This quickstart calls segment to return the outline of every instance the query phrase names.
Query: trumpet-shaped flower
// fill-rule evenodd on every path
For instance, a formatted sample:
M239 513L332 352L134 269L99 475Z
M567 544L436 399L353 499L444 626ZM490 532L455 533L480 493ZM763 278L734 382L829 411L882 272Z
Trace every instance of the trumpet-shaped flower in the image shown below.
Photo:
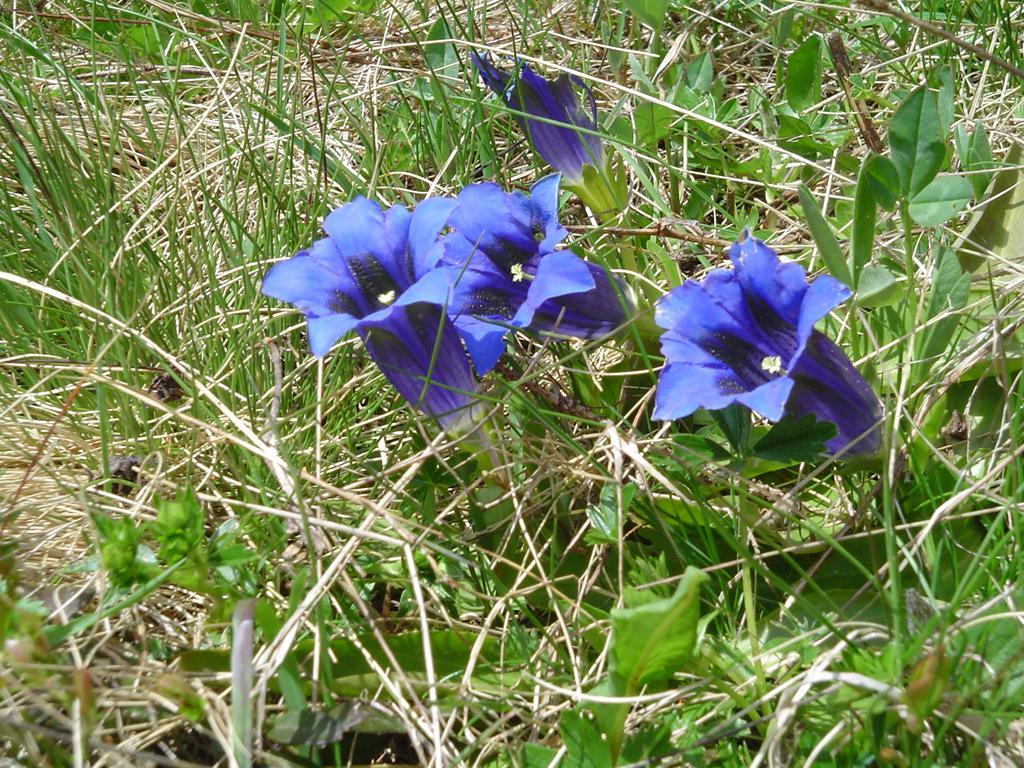
M353 331L363 340L367 352L398 392L408 401L435 419L446 429L457 428L471 413L476 383L464 346L443 307L450 285L443 271L433 269L438 255L434 245L456 203L453 199L429 198L418 205L412 213L400 205L383 211L377 204L360 197L328 214L322 226L328 237L269 269L261 288L265 295L291 303L306 314L310 346L314 356L323 356L344 335Z
M817 419L837 425L837 435L825 444L830 453L874 453L880 442L881 405L874 392L845 355L829 338L814 329L814 324L851 295L848 287L825 275L808 284L805 271L797 263L781 263L775 253L761 241L747 237L732 245L728 253L735 268L713 270L700 282L689 280L660 299L654 319L664 330L661 347L667 361L658 382L653 418L667 420L685 417L701 407L714 410L739 402L770 421L777 421L786 413L794 415L813 413Z
M472 52L471 57L485 84L499 96L509 108L519 113L515 118L542 159L565 177L567 181L576 182L583 179L583 165L588 164L595 167L602 166L604 157L602 143L596 133L596 103L590 89L579 79L563 73L551 82L533 72L525 62L520 62L514 75L497 68L487 56ZM581 91L589 107L589 114L582 108L576 88Z
M440 263L448 268L454 288L448 311L463 336L477 371L483 373L494 367L504 348L504 337L509 328L549 332L580 338L594 338L607 334L625 321L630 310L624 284L609 275L603 267L586 261L567 250L554 250L567 233L557 219L559 174L552 174L535 183L528 196L519 192L507 193L491 182L466 186L457 197L457 206L447 221L451 231L442 238Z

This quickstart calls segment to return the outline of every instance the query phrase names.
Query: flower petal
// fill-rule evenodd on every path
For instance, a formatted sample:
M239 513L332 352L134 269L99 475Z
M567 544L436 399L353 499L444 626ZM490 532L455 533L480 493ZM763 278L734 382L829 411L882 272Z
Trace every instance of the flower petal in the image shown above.
M685 417L702 407L714 410L726 407L734 401L738 386L730 370L715 360L706 363L670 362L662 370L659 376L652 418L656 420L671 420Z
M555 246L567 236L568 232L558 219L558 207L559 187L561 179L560 174L556 173L547 175L533 184L530 191L529 199L532 210L531 219L534 230L543 233L544 237L535 248L541 253L546 253L554 250Z
M591 132L596 131L596 123L581 109L573 84L568 75L562 74L553 81L548 81L536 74L525 63L520 66L519 79L509 91L509 106L520 110L535 118L521 121L536 151L547 163L570 179L582 179L582 164L600 166L603 161L603 149L600 137ZM592 99L588 89L583 86L588 97Z
M475 369L481 376L492 370L505 351L505 337L509 329L506 325L495 321L478 318L468 315L462 315L454 320L456 327L466 346Z
M587 264L572 252L566 250L548 254L541 258L535 274L530 282L526 301L521 304L511 324L521 327L529 326L537 309L546 301L571 294L583 293L594 288L595 280Z
M783 376L768 381L749 392L738 395L736 401L746 406L764 418L774 422L782 418L786 403L794 387L793 379Z
M537 251L537 242L534 237L533 211L528 198L520 193L506 193L497 184L486 182L465 187L457 197L458 205L449 218L448 224L466 239L473 248L484 253L496 263L507 268L513 264L523 262Z
M769 323L780 321L792 326L797 324L804 295L807 289L806 273L802 266L794 262L781 263L774 251L758 239L747 236L742 240L733 244L729 247L729 255L736 269L737 276L748 302L755 315L767 318Z
M851 296L851 290L838 280L826 275L821 275L808 287L802 303L797 324L797 337L802 338L807 338L813 330L814 325Z
M414 209L409 228L409 245L413 259L413 276L419 278L435 266L442 252L438 245L439 235L457 204L455 198L429 197L420 202Z
M837 435L825 445L831 453L872 454L878 449L881 437L882 408L877 396L840 348L820 332L813 331L795 370L790 373L795 383L786 411L798 415L812 412L819 420L830 421L837 426Z
M491 61L488 53L481 55L471 50L470 57L484 82L489 88L504 99L506 94L507 88L511 75L495 66Z
M612 332L625 323L633 311L633 304L625 284L620 278L611 275L600 265L581 260L581 264L586 267L594 286L590 289L554 297L536 307L529 324L531 330L553 332L563 335L586 339L598 338ZM541 272L539 271L531 286L531 292L541 281ZM545 257L542 266L555 257L563 252ZM577 278L578 283L582 284L584 280Z
M362 197L358 197L328 214L322 226L331 239L362 292L372 305L376 296L391 289L401 292L415 281L408 246L412 213L398 204L384 212L377 204Z
M307 319L307 333L312 354L317 357L323 357L339 339L355 327L359 323L358 319L350 315L340 314L320 316L309 315Z
M476 382L459 335L442 308L433 304L419 303L394 308L385 318L360 323L358 330L370 355L389 381L404 398L420 410L437 419L443 429L449 430L474 416Z
M261 290L267 296L291 303L305 313L324 315L335 313L360 314L364 308L361 303L353 298L356 286L331 240L325 237L317 241L308 249L272 266L263 279Z

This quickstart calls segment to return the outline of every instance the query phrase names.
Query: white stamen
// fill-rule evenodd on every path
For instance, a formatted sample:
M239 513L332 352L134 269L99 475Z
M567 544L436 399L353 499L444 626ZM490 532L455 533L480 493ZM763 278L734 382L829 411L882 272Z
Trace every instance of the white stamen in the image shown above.
M780 356L767 356L761 362L761 368L766 372L773 375L783 373L782 361Z
M396 294L395 290L390 290L386 292L379 294L377 298L378 302L383 305L388 305L394 301Z
M517 282L521 281L526 278L523 268L521 264L516 263L511 265L510 270L513 282Z

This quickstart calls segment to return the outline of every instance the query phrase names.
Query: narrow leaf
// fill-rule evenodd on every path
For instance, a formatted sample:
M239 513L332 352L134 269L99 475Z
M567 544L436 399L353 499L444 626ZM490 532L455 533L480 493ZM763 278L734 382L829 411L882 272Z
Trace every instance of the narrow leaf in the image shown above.
M352 701L334 707L326 711L305 710L283 713L274 719L268 734L268 739L282 744L315 746L320 747L340 741L346 733L354 731L365 733L399 733L403 731L401 723L385 716L368 704Z
M862 269L871 259L875 236L877 208L872 183L869 175L867 162L861 168L855 189L852 228L850 244L850 269L853 279L853 284L857 284Z
M993 177L991 170L995 167L991 148L985 128L979 121L969 140L967 153L964 163L964 169L971 172L967 177L972 186L975 199L980 201Z
M970 274L963 271L953 250L943 247L937 257L933 275L932 288L929 298L928 315L929 325L920 338L916 357L920 361L928 361L942 354L946 351L960 321L959 311L965 307L968 301L970 286Z
M852 286L853 282L847 262L843 255L842 250L836 237L823 215L814 197L806 187L801 185L798 190L799 199L812 236L826 267L833 276L841 282L848 286Z

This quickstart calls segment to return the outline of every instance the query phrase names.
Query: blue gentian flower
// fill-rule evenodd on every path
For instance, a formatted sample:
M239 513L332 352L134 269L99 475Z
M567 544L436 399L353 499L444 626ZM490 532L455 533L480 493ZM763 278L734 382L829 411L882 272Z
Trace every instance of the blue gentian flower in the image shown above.
M684 417L702 407L713 411L738 402L772 422L788 415L814 414L818 420L835 423L838 434L825 444L830 453L870 454L877 450L880 440L881 405L875 394L844 353L813 325L852 294L848 288L831 277L822 276L808 284L804 269L796 263L781 263L775 253L758 239L744 237L728 249L734 268L713 270L701 281L688 280L661 298L656 306L655 321L667 331L661 336L666 363L658 382L653 418L667 420Z
M494 183L481 183L465 187L456 198L457 206L446 222L451 231L440 240L443 253L439 263L449 270L454 288L448 303L449 312L466 343L477 371L482 374L493 367L504 350L504 337L510 327L589 339L607 334L627 320L630 310L624 283L610 276L603 267L586 261L567 250L555 250L568 233L557 219L559 174L552 174L536 182L528 195L518 192L506 193Z
M499 96L509 108L520 113L515 118L542 159L564 176L567 182L576 183L583 179L585 164L602 168L604 161L602 142L596 133L596 103L590 90L579 78L562 73L553 81L546 80L532 71L526 62L518 62L515 76L498 68L486 56L471 52L471 57L485 84ZM582 92L589 106L589 115L581 106L576 88Z
M311 352L321 357L343 336L353 330L362 340L370 356L399 393L417 408L438 420L443 429L459 429L471 415L476 382L461 338L442 307L450 289L444 272L433 268L441 253L436 247L438 236L455 206L453 199L427 198L411 212L399 205L384 211L375 203L360 197L331 212L322 225L327 235L293 257L273 266L262 281L263 294L291 303L305 313Z

